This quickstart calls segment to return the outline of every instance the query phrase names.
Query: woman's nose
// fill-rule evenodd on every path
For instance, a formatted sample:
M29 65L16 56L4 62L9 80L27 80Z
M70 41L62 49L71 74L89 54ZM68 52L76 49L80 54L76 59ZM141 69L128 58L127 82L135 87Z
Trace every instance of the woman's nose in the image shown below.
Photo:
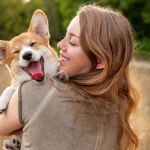
M66 49L66 45L64 39L61 40L61 41L57 43L57 47L62 50L65 51Z

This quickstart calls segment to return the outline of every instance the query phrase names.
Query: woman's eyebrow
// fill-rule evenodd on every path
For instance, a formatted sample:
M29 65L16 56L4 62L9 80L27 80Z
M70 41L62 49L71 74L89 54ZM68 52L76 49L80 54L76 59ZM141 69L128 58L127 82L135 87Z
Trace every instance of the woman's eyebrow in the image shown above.
M75 37L79 38L79 36L73 33L70 33L71 36L75 36Z
M68 31L68 33L71 37L72 36L79 38L79 36L74 33Z

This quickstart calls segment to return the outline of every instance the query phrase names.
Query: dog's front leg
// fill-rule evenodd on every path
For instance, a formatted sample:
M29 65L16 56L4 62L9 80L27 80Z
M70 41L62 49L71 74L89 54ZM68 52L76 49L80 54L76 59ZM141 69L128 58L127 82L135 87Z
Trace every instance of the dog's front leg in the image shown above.
M16 87L12 86L10 86L5 89L0 97L0 113L1 113L6 109L9 102L12 96L16 89Z

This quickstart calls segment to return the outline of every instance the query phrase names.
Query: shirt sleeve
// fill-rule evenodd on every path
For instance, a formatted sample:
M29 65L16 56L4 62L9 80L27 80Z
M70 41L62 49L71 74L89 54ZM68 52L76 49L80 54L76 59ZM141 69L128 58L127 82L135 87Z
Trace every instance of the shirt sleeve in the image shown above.
M46 93L48 93L52 87L52 81L47 79L43 82L36 82L32 80L26 81L21 84L18 91L18 107L19 119L20 123L24 125L29 122L33 115L38 111L41 104L46 95Z
M25 124L24 123L22 115L22 91L23 85L28 81L24 82L19 86L18 95L18 108L19 120L21 124Z

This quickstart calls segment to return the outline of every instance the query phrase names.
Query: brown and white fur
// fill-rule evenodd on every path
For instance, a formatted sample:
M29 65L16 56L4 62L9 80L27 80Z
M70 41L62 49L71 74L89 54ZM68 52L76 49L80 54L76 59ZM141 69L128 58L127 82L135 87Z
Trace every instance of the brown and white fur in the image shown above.
M2 112L6 109L10 99L12 95L16 89L22 82L27 80L31 80L32 73L29 73L31 69L36 75L36 71L41 73L40 78L35 79L37 77L35 76L34 76L34 80L38 82L42 82L44 79L46 74L48 74L52 77L56 74L57 68L57 63L58 63L56 54L55 53L51 46L50 47L49 42L50 36L48 26L48 21L46 15L40 10L36 10L32 17L32 18L28 31L28 32L20 34L20 35L13 38L9 41L4 41L0 40L0 61L6 65L10 72L12 78L12 82L11 86L7 87L2 94L0 98L0 112Z
M5 64L9 70L12 78L12 82L11 86L7 87L4 91L0 97L0 111L1 113L6 109L11 97L18 86L24 81L33 79L37 82L43 82L47 74L51 76L53 78L57 71L58 60L57 62L57 57L53 49L49 44L50 35L49 32L48 25L48 21L46 16L43 11L39 10L37 10L33 15L31 21L28 31L28 32L23 33L13 38L9 41L6 41L0 40L0 59L1 63ZM6 142L5 143L3 149L8 149L13 145L9 144L10 141ZM61 76L57 75L60 77L61 79Z

